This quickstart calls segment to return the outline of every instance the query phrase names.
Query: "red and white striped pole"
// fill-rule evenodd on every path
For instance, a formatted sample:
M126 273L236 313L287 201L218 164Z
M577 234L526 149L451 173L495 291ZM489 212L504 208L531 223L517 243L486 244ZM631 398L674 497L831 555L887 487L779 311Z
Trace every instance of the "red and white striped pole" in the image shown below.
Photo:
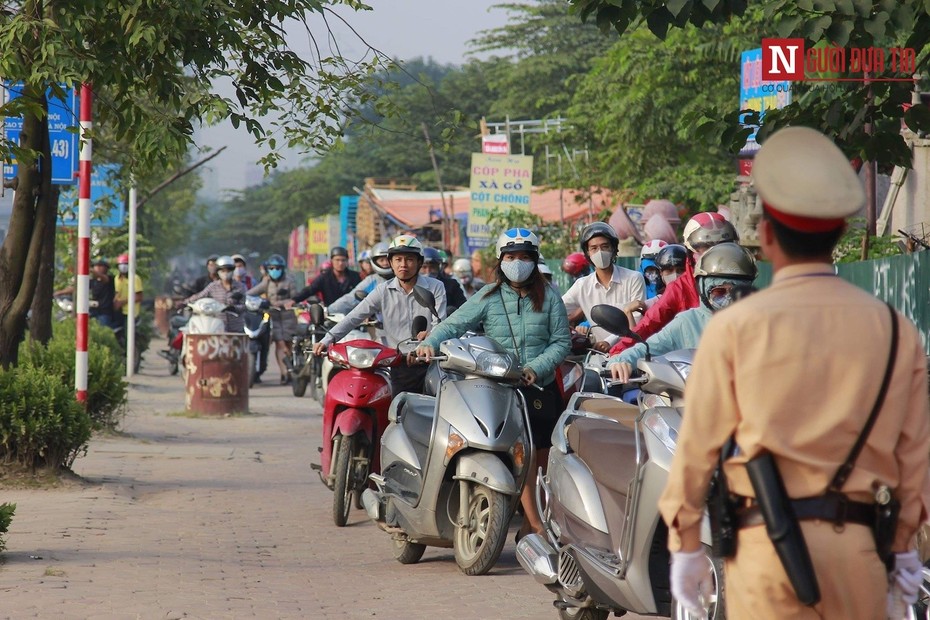
M91 181L92 163L92 143L89 133L92 128L92 108L93 98L90 86L82 83L80 94L80 137L81 145L79 161L79 193L78 216L76 340L75 386L78 402L86 403L87 398L88 360L88 333L90 238Z

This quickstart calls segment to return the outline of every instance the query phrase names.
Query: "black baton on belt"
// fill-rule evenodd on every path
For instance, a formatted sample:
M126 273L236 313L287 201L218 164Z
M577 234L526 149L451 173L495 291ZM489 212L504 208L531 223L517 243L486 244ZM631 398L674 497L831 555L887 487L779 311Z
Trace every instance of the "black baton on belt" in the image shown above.
M747 462L746 467L749 478L755 493L755 500L763 517L769 537L785 570L799 601L808 606L814 605L820 601L819 587L808 549L796 516L774 459L770 453L765 452Z

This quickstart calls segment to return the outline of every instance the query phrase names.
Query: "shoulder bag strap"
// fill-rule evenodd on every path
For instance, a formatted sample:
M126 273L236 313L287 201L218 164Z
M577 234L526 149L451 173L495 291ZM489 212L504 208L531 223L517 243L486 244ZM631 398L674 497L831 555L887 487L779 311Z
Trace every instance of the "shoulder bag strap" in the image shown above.
M892 329L889 356L883 380L874 405L867 421L857 440L845 461L837 471L829 487L831 491L840 491L854 468L856 460L868 437L883 404L894 368L898 344L898 323L897 314L891 305L887 304L891 315Z

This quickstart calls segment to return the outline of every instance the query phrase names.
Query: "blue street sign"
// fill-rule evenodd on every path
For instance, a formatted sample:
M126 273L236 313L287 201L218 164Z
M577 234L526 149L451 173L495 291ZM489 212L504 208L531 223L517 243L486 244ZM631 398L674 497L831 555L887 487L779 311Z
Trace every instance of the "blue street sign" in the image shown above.
M125 221L125 204L122 197L110 183L118 177L121 167L115 164L104 164L92 167L91 182L91 226L106 227L121 227ZM59 200L59 209L58 226L73 227L78 226L78 197L77 186L62 188Z
M47 91L49 136L52 160L52 184L72 185L76 183L76 174L79 156L79 137L77 133L67 131L68 127L78 127L77 115L79 99L76 90L60 84L68 99L64 101L55 96L51 88ZM5 138L17 145L22 128L23 119L19 117L6 117L4 121ZM22 83L5 81L4 86L8 92L8 102L22 95ZM17 165L14 158L13 164L3 164L3 177L8 179L17 176Z

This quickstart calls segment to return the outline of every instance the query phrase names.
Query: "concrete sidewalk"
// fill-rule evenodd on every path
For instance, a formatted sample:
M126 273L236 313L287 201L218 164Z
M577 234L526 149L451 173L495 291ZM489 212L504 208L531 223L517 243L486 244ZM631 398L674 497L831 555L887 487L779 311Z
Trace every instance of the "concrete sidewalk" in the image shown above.
M254 415L221 419L185 418L182 379L167 375L167 364L152 351L147 353L142 373L132 379L129 413L122 427L125 436L93 438L87 456L77 459L74 469L88 485L48 490L1 491L0 499L18 504L0 569L0 616L8 618L389 618L558 618L551 595L522 571L514 556L512 533L497 567L486 577L466 577L458 571L450 550L430 549L418 565L402 566L393 559L389 537L367 520L362 511L353 511L349 526L337 529L331 520L332 495L310 468L321 442L321 408L314 400L293 397L289 386L261 384L253 388L249 404Z

